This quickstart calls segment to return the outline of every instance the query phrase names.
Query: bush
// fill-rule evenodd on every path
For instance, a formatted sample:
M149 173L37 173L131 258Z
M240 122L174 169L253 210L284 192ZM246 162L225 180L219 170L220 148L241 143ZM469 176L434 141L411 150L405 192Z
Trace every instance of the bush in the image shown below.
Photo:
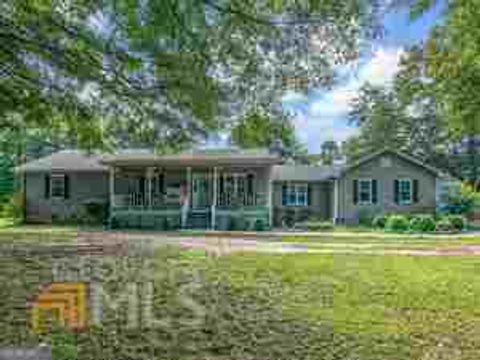
M435 231L438 232L453 232L454 230L454 228L452 224L448 218L443 218L436 223Z
M2 213L1 215L8 218L12 218L16 220L21 220L23 217L24 208L23 201L24 196L22 192L17 192L10 197L2 206Z
M418 232L430 232L435 230L436 224L435 220L433 216L428 214L423 214L425 215L416 215L411 218L409 222L409 228L411 231Z
M480 193L475 191L474 187L470 185L461 184L460 189L456 192L447 195L445 200L445 204L438 210L444 214L457 215L467 215L472 213L474 209L476 201L480 201Z
M375 212L378 212L374 209L360 209L358 213L358 221L359 225L366 226L371 226L372 223L375 216Z
M108 207L105 203L101 203L93 201L83 203L84 210L84 214L82 217L83 222L87 224L100 224L105 222L107 218Z
M264 231L265 229L265 224L263 220L259 219L257 219L254 224L254 230L257 231Z
M371 223L372 227L382 229L384 229L386 225L387 220L387 216L385 215L379 215L375 216Z
M230 223L229 230L234 231L244 231L246 228L246 224L247 226L245 219L242 217L237 216L233 216L231 219Z
M334 225L332 222L324 221L309 221L305 223L305 226L308 231L325 231L332 230L334 229Z
M465 217L461 215L448 215L446 219L451 223L452 227L456 230L461 231L465 229L467 224L467 221Z
M389 216L386 222L385 227L387 231L398 232L403 232L407 231L409 227L409 223L407 217L406 217L402 215L392 215L390 216Z

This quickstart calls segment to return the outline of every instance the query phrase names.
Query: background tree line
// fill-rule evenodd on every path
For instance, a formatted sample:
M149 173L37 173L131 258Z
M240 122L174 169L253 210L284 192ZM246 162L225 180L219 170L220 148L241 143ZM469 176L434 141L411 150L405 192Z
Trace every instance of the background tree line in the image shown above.
M388 146L410 153L435 166L448 170L453 174L463 179L479 185L480 167L480 99L477 95L480 91L480 25L475 1L469 0L447 2L443 21L433 29L427 39L422 44L409 48L401 59L400 68L391 86L377 87L366 84L351 105L350 122L359 129L358 135L351 138L345 143L345 152L350 160L383 146ZM411 17L416 18L436 2L434 1L420 1L412 4Z

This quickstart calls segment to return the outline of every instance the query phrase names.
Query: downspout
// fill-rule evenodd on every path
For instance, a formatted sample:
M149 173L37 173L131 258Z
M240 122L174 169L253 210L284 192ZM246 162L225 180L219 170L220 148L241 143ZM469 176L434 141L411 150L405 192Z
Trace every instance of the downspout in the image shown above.
M333 223L336 224L337 224L339 216L339 203L338 199L339 191L338 186L339 188L338 180L339 182L338 178L335 178L334 181L334 193L333 195L334 199L333 206L334 204L333 219Z

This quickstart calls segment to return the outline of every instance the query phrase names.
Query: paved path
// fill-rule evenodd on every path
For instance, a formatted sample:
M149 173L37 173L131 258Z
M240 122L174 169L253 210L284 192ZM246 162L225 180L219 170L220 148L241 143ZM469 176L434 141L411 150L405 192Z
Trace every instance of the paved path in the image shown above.
M143 243L150 246L177 245L189 249L199 249L215 255L224 255L239 252L249 252L279 254L305 253L312 254L341 254L364 255L394 255L417 256L480 256L480 245L461 245L449 247L427 248L429 249L416 248L414 242L409 249L409 244L401 243L384 244L374 243L356 243L352 242L342 243L318 243L312 246L306 244L281 242L274 239L263 238L259 240L249 238L202 236L186 236L152 233L118 232L90 232L79 234L78 243L88 243L92 244L113 243L133 244L138 246Z

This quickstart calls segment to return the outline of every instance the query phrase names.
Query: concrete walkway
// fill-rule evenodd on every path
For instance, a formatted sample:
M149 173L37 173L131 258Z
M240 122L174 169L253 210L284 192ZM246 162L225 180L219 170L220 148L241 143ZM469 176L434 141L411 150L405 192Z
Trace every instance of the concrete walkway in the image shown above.
M210 254L218 256L241 252L249 252L279 254L293 254L297 253L316 254L380 255L429 256L480 256L480 238L479 244L469 245L456 245L448 247L433 247L429 245L427 249L417 248L414 242L410 245L403 243L356 243L351 241L342 243L336 242L331 243L323 242L312 245L292 242L280 242L276 237L268 238L262 237L260 241L252 238L230 236L226 237L209 235L205 236L186 236L177 234L133 232L85 232L78 235L77 244L118 244L140 246L144 245L156 247L167 245L176 245L188 249L202 250ZM355 238L351 235L349 239Z

